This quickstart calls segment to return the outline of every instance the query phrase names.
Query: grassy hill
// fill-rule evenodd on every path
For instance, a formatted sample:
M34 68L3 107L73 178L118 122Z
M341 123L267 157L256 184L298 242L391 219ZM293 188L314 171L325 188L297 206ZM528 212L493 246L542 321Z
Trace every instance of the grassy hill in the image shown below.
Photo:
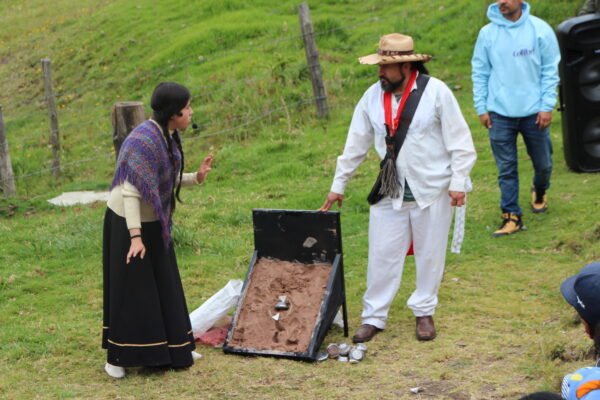
M337 0L310 2L331 112L329 120L316 120L295 2L283 1L126 1L58 0L54 2L0 0L0 98L17 182L18 198L0 201L0 398L203 398L224 397L269 398L415 398L407 389L421 385L431 397L459 399L515 398L524 393L545 389L557 391L562 375L590 362L582 327L557 291L561 281L590 261L600 259L600 222L597 218L599 175L569 173L562 158L560 115L556 114L552 131L556 161L548 215L524 214L529 231L500 240L489 237L499 222L496 173L485 130L480 127L471 105L470 59L477 32L485 22L486 1L461 0L352 1ZM376 77L375 68L357 65L357 57L373 52L380 35L394 31L412 34L418 51L435 54L429 70L453 88L472 130L479 158L472 175L476 187L469 200L466 240L461 255L449 255L436 318L440 337L430 344L414 341L414 317L404 305L414 286L414 265L410 259L385 332L371 344L367 359L356 367L335 362L308 364L282 360L225 356L219 350L201 349L206 358L187 371L167 372L134 371L122 382L109 381L102 370L105 354L100 348L101 316L101 227L103 204L60 209L48 205L45 200L67 190L108 188L113 169L110 112L115 101L140 100L147 104L153 87L164 79L184 83L194 92L194 116L201 130L183 134L188 170L192 171L207 152L214 152L217 162L205 186L181 192L184 200L175 217L179 263L190 309L198 306L231 279L244 277L253 248L251 208L315 209L321 205L331 183L337 155L341 152L354 104ZM351 330L360 324L361 299L365 286L368 208L365 198L376 173L375 155L371 153L348 187L342 216L346 281ZM49 172L48 126L39 59L50 56L59 111L64 172L56 181ZM554 25L575 14L580 2L573 0L532 0L533 13ZM524 149L520 147L521 203L527 203L531 168ZM342 332L334 328L325 342L343 341Z

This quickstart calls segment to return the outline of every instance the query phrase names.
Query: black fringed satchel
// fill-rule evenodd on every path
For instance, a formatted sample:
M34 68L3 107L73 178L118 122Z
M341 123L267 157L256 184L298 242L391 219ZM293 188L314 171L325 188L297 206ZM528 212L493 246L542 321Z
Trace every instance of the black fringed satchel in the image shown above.
M410 81L407 85L407 97L403 110L401 109L397 115L396 120L400 119L395 131L396 132L392 132L393 127L390 127L391 115L391 93L389 97L389 118L386 116L386 135L385 139L386 145L386 154L380 165L380 170L375 183L366 199L370 205L374 205L386 196L393 198L398 198L400 190L396 167L396 160L404 141L422 95L429 80L429 76L421 73L416 77L417 89L411 92L412 85ZM415 81L412 77L411 81ZM402 100L400 106L402 108Z

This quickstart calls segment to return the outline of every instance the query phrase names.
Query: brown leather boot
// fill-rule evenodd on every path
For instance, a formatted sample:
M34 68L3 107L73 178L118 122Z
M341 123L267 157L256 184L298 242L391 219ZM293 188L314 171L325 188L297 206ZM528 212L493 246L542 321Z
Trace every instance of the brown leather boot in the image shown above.
M370 341L376 334L382 330L372 325L368 324L362 324L358 329L352 339L353 343L361 343Z
M424 341L433 340L436 336L436 332L432 316L425 316L423 317L416 317L416 336L419 341Z

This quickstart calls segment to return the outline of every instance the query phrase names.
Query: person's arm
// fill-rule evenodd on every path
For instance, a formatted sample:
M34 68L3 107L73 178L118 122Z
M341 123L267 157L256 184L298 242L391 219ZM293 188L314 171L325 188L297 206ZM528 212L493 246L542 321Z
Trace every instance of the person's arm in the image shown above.
M330 191L340 194L344 194L345 186L356 170L365 158L369 149L373 146L374 138L373 128L367 112L367 95L366 92L356 107L353 115L343 153L337 159L336 171L332 186Z
M343 196L346 184L367 155L369 148L373 145L374 139L373 128L367 112L367 93L365 93L356 107L353 116L349 129L347 138L343 153L338 157L335 175L331 189L319 211L327 211L337 201L338 207L342 206Z
M126 263L130 264L131 258L135 258L138 254L142 260L145 256L146 250L141 235L141 196L138 190L132 185L129 182L125 181L122 186L122 192L124 207L125 219L131 240L130 249L126 257Z
M491 64L489 59L488 50L486 43L485 31L482 29L479 33L475 46L471 62L472 66L473 98L475 110L480 118L480 122L487 128L491 127L487 108L488 88L488 84L491 73Z
M556 89L559 81L558 66L561 57L556 35L550 26L546 24L545 28L539 38L539 44L541 59L541 91L542 95L540 109L536 122L541 129L545 129L550 125L552 118L552 112L555 106L557 96Z
M558 66L561 58L560 51L555 33L548 25L539 39L539 44L541 56L541 89L542 97L540 110L546 112L551 112L554 108L557 96L556 89L559 81Z
M476 154L470 130L463 116L458 103L452 92L446 85L442 83L436 101L436 110L440 118L442 134L444 145L451 157L451 167L452 175L449 190L449 194L452 199L452 204L460 206L464 203L464 194L472 189L469 176L470 172L473 167L476 160Z
M579 11L578 15L582 15L594 13L599 11L596 8L595 1L593 0L587 0L582 6L580 10Z
M184 187L198 185L199 183L197 179L197 174L198 173L195 172L191 173L183 173L182 175L181 182L181 186ZM175 183L176 186L179 182L178 179Z

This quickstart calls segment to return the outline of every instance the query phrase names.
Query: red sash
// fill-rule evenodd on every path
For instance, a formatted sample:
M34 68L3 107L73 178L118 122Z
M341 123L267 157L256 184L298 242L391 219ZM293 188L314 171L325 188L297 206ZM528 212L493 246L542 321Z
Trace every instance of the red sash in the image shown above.
M413 70L406 87L401 98L395 118L392 120L392 92L384 92L384 102L385 124L388 130L388 135L394 137L398 128L402 114L417 77L417 71ZM413 243L411 242L407 255L414 255Z
M413 70L410 77L406 87L402 95L395 118L392 120L392 92L384 92L384 102L385 124L388 129L388 134L393 137L395 136L397 129L399 125L401 116L409 96L416 80L417 75L417 71Z

